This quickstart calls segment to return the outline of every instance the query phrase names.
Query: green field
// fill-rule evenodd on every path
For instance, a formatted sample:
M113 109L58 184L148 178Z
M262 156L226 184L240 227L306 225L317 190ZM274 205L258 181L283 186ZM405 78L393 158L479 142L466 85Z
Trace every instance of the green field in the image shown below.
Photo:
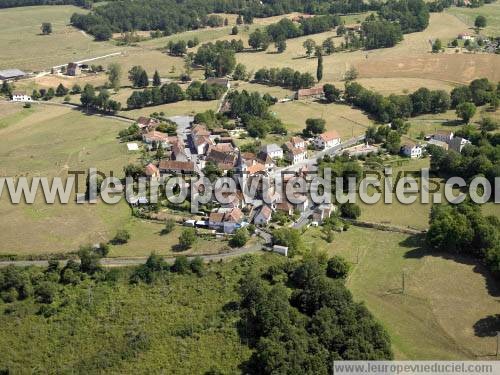
M474 24L475 18L479 15L485 16L487 21L487 26L480 32L485 35L496 37L500 35L500 3L494 1L493 3L482 6L478 8L456 7L452 7L446 10L446 12L454 15L472 28L474 28Z
M352 227L346 232L336 234L333 244L327 244L318 228L309 228L303 237L307 246L333 254L341 255L354 264L347 284L357 300L365 301L367 306L384 325L390 334L396 359L491 359L495 351L495 337L474 332L474 325L489 316L498 313L498 289L484 267L477 262L466 258L457 258L444 254L428 254L419 241L413 241L406 235ZM401 294L402 276L405 271L405 294Z
M123 50L108 42L94 42L92 37L68 25L71 16L74 12L83 13L87 11L73 6L36 6L32 7L13 8L0 10L0 50L2 51L0 59L0 69L14 68L37 71L50 68L50 67L86 58L95 57ZM52 22L53 33L49 35L41 35L40 27L43 22Z

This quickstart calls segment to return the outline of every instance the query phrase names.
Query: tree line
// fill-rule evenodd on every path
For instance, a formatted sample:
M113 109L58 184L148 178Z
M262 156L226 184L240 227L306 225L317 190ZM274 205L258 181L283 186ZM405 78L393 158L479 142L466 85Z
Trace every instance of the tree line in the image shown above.
M298 71L295 71L291 68L286 67L284 68L273 68L269 69L265 68L260 69L255 73L254 78L255 82L268 85L279 86L286 88L291 88L295 90L312 87L314 85L315 81L314 77L309 73L302 73Z
M187 98L191 100L216 100L221 98L226 89L223 85L203 83L195 81L190 84L185 93L177 83L169 83L165 84L160 87L147 88L142 91L134 91L127 100L127 105L128 109L133 109L142 108L148 106L153 106L181 101Z

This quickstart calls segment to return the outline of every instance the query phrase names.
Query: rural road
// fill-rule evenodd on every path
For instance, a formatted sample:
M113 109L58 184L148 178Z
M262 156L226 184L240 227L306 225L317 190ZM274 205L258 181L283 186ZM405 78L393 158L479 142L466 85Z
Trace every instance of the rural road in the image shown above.
M255 253L263 249L261 242L248 247L239 248L227 253L218 254L200 255L204 262L208 262L212 261L214 262L239 256L246 254L250 254ZM102 258L100 261L101 265L105 267L123 267L144 264L149 257L131 257L129 258ZM12 265L20 267L35 266L44 267L48 266L48 260L20 260L18 261L0 261L0 268ZM164 257L164 260L169 263L173 263L175 261L175 257ZM68 260L60 260L61 264L65 264ZM188 259L192 259L198 255L188 256Z

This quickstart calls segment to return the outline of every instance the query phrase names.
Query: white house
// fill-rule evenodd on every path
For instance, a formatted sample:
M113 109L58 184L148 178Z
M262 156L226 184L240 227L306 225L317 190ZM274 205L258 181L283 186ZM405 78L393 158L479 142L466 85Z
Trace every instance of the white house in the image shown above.
M453 139L448 142L449 148L450 149L460 153L464 147L468 144L470 144L472 143L468 140L461 137L454 137Z
M416 158L420 158L422 155L422 147L412 142L407 142L402 146L401 150L402 154L413 159Z
M276 144L269 144L262 147L261 153L265 155L270 157L272 159L279 159L283 158L283 151L281 147L280 147Z
M307 159L307 150L303 148L299 148L293 147L287 150L287 158L292 164L296 164L301 162Z
M263 205L261 209L257 215L255 215L254 220L254 224L259 225L266 225L270 222L272 215L272 211L270 207L266 205Z
M14 92L12 95L12 101L19 102L31 102L32 100L31 96L27 95L24 93L18 92Z
M317 136L314 140L315 147L318 149L326 149L331 148L340 144L341 140L339 135L336 131L332 130L334 131L329 131L321 134Z

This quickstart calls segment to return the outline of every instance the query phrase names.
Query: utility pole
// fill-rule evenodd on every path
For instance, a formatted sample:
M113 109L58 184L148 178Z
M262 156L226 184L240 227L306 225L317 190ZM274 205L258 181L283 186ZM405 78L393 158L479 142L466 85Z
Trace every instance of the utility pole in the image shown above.
M404 296L405 292L405 272L403 269L402 274L402 293Z
M500 331L497 331L496 349L496 358L500 357L499 356L500 344Z

